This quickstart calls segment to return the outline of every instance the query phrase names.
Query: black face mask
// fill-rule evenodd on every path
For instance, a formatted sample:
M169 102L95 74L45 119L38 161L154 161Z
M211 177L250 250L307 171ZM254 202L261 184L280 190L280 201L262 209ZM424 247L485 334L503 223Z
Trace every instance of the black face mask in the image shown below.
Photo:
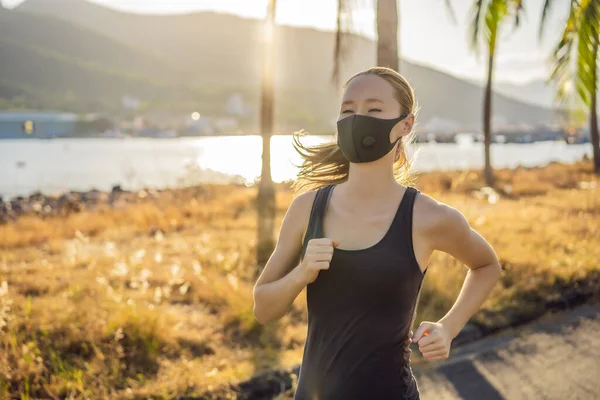
M356 163L360 163L376 161L389 153L394 147L397 141L390 143L390 133L394 126L408 116L408 114L401 114L398 118L392 119L382 119L364 115L354 114L337 122L337 128L338 132L337 143L345 157L351 162Z

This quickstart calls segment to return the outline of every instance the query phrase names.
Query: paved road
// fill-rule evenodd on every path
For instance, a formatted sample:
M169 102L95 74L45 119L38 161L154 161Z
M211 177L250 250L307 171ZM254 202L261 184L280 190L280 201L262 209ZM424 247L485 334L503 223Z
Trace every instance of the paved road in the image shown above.
M506 399L510 400L531 399L580 399L585 400L600 399L600 304L582 306L576 309L547 316L524 327L504 332L458 349L444 362L412 367L420 389L422 400L450 400L458 399L491 400Z

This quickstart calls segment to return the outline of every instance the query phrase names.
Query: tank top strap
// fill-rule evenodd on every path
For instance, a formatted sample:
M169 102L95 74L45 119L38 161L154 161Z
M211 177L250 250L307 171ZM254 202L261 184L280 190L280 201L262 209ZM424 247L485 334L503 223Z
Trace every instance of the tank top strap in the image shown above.
M401 202L400 207L399 214L401 218L405 224L410 224L412 229L412 221L414 204L417 194L421 192L413 187L407 185L406 191Z
M315 196L310 215L307 229L303 243L301 257L303 259L309 241L314 238L320 238L324 237L323 222L330 197L333 191L334 185L332 184L318 189Z
M418 263L415 256L413 244L413 237L412 230L413 232L414 208L415 199L420 192L421 191L408 185L400 205L400 209L398 215L398 234L401 236L393 239L395 240L399 240L406 244L406 249L413 262L418 266Z

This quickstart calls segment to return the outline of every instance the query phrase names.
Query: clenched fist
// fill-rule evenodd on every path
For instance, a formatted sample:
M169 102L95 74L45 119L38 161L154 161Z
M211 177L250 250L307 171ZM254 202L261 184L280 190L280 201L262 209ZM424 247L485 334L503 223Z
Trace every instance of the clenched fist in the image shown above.
M328 269L333 255L333 249L339 245L339 242L326 238L321 238L317 239L311 239L308 243L304 258L298 267L300 278L305 286L315 281L320 271Z

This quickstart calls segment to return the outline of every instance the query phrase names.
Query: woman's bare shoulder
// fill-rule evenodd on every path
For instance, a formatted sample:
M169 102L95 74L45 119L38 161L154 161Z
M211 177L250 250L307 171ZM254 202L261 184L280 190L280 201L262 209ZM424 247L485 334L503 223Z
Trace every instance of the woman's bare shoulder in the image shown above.
M304 233L307 228L313 203L316 195L316 190L312 191L309 191L296 195L292 200L285 214L283 222L282 231L286 231L290 229L296 231L303 239Z
M307 229L313 202L315 198L316 192L312 191L296 195L292 200L283 218L279 231L275 251L275 256L282 254L294 254L300 251Z
M415 227L418 232L424 234L437 234L448 233L456 229L464 229L469 224L463 214L456 208L434 198L427 194L420 192L415 200L414 209L414 213Z
M304 216L309 216L316 194L317 190L313 190L305 192L299 194L294 197L288 209L288 213L301 217Z

